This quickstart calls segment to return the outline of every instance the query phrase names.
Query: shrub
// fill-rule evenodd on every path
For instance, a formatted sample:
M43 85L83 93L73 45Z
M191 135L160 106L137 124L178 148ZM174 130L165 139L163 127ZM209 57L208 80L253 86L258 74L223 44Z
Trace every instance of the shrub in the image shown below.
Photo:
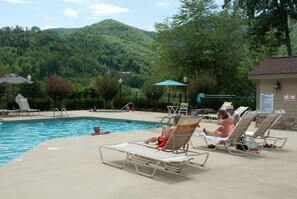
M40 109L42 111L46 111L53 110L53 100L51 98L47 97L45 98L29 98L28 101L29 104L31 109Z
M99 96L101 96L105 101L105 108L111 108L111 102L113 98L117 95L119 88L118 90L119 85L118 80L114 78L102 77L95 79L95 89Z
M104 103L99 99L92 99L89 98L85 99L65 99L63 103L65 106L67 110L88 110L94 107L95 105L97 109L100 109L104 107Z
M54 107L61 109L61 106L64 99L65 98L72 93L73 89L73 87L71 83L57 76L53 75L49 77L48 78L45 83L45 89L48 95L53 99L54 103Z

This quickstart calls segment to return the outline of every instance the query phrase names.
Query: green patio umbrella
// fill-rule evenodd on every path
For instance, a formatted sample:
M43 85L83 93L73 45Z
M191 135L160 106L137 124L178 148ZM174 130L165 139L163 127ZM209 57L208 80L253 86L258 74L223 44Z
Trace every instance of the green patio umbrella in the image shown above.
M167 80L160 82L159 82L152 85L159 86L167 86L169 87L168 90L168 103L170 103L170 87L172 86L187 86L186 84L172 80Z

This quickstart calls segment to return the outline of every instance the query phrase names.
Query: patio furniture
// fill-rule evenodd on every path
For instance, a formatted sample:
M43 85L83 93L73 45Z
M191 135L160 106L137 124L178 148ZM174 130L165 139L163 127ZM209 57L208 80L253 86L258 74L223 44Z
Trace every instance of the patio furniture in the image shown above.
M256 139L260 139L264 141L265 142L265 146L269 146L263 148L270 150L276 147L281 148L284 146L287 140L287 138L285 137L281 137L271 136L270 133L271 128L273 127L284 114L284 112L276 111L272 111L272 112L268 114L268 115L260 125L255 132L247 131L246 134L247 135L252 137ZM282 144L278 145L276 145L278 141L282 141Z
M255 112L246 112L234 128L233 130L228 137L222 138L223 137L211 136L205 135L202 131L195 135L204 138L205 142L207 146L208 147L210 143L207 141L215 142L211 145L215 147L209 150L215 150L220 147L222 147L228 150L230 154L235 155L245 156L249 153L255 153L255 151L251 151L250 149L244 150L238 150L237 151L236 146L240 146L244 149L242 138L247 129L256 116L258 114ZM194 146L192 142L192 147L196 149L200 149L202 147L198 147ZM259 150L256 152L258 153L261 151Z
M247 106L242 106L238 107L235 111L236 112L241 116L244 112L248 110L250 108Z
M123 168L128 160L132 161L134 163L137 173L149 177L153 177L159 165L162 165L165 170L172 173L176 173L180 174L182 169L185 164L190 163L191 165L195 165L204 166L208 158L209 153L205 152L201 153L194 151L192 152L188 150L188 144L191 137L201 119L202 118L191 118L193 117L185 118L182 117L179 121L178 125L174 127L174 131L164 146L164 147L156 149L156 144L152 149L151 145L146 145L143 141L137 142L115 144L107 145L103 145L99 147L100 156L103 163L120 168ZM123 164L116 164L111 162L105 161L102 151L105 149L109 149L121 152L126 154L126 158ZM205 158L202 164L198 164L190 161L193 160L193 156L204 156L205 154ZM151 173L144 172L139 170L139 165L152 168ZM183 152L179 152L180 149Z
M131 161L133 163L138 174L148 177L153 177L156 171L159 166L163 168L165 172L170 172L176 174L180 174L182 169L185 164L189 163L194 158L188 156L184 154L180 154L170 153L160 150L150 148L135 144L131 143L118 143L120 144L105 145L99 146L99 150L102 163L122 169L126 165L127 161ZM126 154L126 158L122 164L118 164L111 162L105 161L103 154L103 149L109 149L120 152ZM140 170L140 166L142 167L151 168L151 171L148 172L147 169ZM109 154L110 156L110 151Z
M15 116L19 115L19 111L17 110L12 110L4 109L0 109L0 115L1 117L6 116Z
M180 115L185 115L186 117L188 110L188 103L180 103L179 112Z
M25 98L20 94L18 94L15 99L16 102L19 106L21 108L18 110L22 113L28 113L28 114L36 112L39 114L40 114L40 110L38 109L31 109L26 98Z
M210 122L213 120L217 120L218 118L217 114L206 114L208 115L204 115L204 119L206 119ZM222 106L221 106L219 110L226 110L226 107L232 104L232 102L224 102Z
M177 106L167 106L168 112L168 116L175 116L177 113L179 107Z

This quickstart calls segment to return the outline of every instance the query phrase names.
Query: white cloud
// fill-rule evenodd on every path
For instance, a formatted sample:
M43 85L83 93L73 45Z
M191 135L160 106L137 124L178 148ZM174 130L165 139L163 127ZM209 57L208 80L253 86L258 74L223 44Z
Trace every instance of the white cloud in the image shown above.
M168 2L162 1L164 2L157 2L154 4L158 7L169 7L170 5L170 3Z
M41 29L43 30L55 28L59 28L56 26L46 25L48 26L45 26Z
M63 0L66 2L75 3L79 5L82 5L83 3L87 3L83 0Z
M20 4L27 4L32 3L32 1L24 0L3 0L3 1L11 3Z
M90 6L89 8L94 16L115 15L113 14L124 13L129 12L129 9L116 6L111 4L102 3L98 3Z
M78 13L77 11L71 8L67 8L64 10L64 14L69 17L77 17Z
M152 25L151 26L147 26L142 29L144 29L148 31L155 31L155 27Z

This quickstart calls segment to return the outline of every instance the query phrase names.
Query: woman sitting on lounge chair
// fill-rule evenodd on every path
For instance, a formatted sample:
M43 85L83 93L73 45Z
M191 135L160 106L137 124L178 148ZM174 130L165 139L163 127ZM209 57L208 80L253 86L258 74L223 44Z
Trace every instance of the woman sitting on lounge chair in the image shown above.
M213 132L207 131L204 127L203 131L205 134L206 135L220 137L228 137L230 133L231 133L234 128L235 127L233 122L232 121L229 117L228 113L224 110L219 110L217 114L218 116L219 121L218 123L220 126Z

